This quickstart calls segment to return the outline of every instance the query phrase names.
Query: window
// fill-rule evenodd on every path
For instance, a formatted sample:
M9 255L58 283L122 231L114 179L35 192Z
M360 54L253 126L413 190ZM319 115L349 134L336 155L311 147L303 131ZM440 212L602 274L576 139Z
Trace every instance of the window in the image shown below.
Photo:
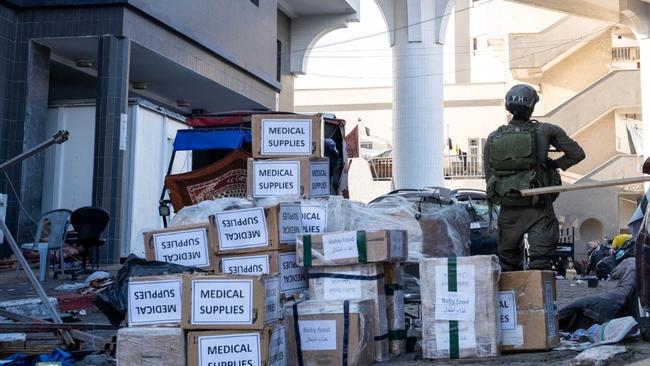
M469 154L471 156L475 156L479 155L479 139L477 138L471 138L468 140Z
M255 6L259 7L259 0L250 0Z
M281 81L281 74L282 54L282 43L279 39L277 41L276 49L277 55L276 77L276 78L278 82Z
M360 147L366 149L372 149L373 147L373 143L371 142L360 142Z

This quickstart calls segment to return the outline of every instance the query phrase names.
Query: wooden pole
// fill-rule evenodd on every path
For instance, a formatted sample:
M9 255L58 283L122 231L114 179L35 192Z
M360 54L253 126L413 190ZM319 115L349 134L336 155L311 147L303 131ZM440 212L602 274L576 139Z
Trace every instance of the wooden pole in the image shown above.
M640 177L626 178L595 182L585 183L580 183L571 185L567 185L547 187L522 190L520 192L523 197L546 194L565 192L578 190L593 189L615 186L627 185L631 184L647 182L650 181L650 176L642 176Z

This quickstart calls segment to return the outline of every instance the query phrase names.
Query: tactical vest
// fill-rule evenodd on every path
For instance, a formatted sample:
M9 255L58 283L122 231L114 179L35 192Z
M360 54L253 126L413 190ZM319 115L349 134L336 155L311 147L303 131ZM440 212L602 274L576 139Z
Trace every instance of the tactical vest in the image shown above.
M531 207L537 205L540 200L540 196L522 197L519 192L524 189L535 188L547 185L548 179L546 173L537 160L536 135L537 121L531 120L522 126L508 125L501 126L491 137L487 142L489 149L489 164L491 176L487 183L487 197L491 203L506 206L526 206Z

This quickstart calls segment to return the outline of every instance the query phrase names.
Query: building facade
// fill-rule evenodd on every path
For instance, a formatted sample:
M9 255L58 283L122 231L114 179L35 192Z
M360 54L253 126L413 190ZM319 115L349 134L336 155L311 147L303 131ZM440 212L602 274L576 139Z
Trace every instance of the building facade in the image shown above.
M7 221L19 242L31 242L36 219L46 210L53 208L73 209L89 205L104 207L112 216L105 234L108 243L101 250L102 262L115 262L128 251L139 232L160 226L149 219L140 224L137 218L157 216L157 201L145 202L156 195L143 197L146 192L160 192L164 171L151 171L152 163L168 160L175 129L184 128L184 118L193 112L216 112L258 109L293 109L293 75L299 72L311 44L326 32L358 19L359 0L334 0L313 5L305 0L194 0L188 1L156 0L9 0L0 4L0 161L6 160L49 137L52 132L64 127L73 131L68 142L9 169L0 178L0 192L9 194Z

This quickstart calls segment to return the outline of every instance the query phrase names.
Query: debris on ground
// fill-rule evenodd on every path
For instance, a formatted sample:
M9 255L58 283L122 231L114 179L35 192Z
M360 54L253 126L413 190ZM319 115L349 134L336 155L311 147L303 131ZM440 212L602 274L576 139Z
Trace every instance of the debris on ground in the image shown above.
M628 337L635 336L638 332L638 325L636 320L632 316L615 319L601 325L596 323L587 329L579 329L572 333L562 333L561 346L556 349L569 349L582 351L594 347L606 344L615 344Z
M609 364L609 361L618 355L627 352L626 346L612 345L607 345L588 349L582 352L571 361L570 366L605 366Z

